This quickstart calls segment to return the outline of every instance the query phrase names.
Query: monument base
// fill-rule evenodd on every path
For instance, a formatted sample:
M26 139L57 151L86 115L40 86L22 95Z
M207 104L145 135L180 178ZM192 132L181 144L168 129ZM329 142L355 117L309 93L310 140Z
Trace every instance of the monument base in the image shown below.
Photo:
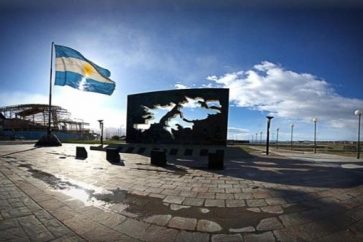
M62 146L62 144L59 139L58 139L56 135L52 134L48 134L43 136L36 142L35 147L46 146L50 147L53 146Z

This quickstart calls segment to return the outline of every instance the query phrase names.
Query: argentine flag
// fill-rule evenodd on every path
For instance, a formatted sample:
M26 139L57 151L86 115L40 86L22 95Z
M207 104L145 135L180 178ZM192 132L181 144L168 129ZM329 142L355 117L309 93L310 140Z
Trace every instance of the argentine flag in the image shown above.
M109 70L103 68L90 61L77 51L68 47L57 45L55 45L56 60L55 65L55 85L63 86L67 85L80 90L105 94L110 95L112 94L115 88L115 82L109 79L111 74Z

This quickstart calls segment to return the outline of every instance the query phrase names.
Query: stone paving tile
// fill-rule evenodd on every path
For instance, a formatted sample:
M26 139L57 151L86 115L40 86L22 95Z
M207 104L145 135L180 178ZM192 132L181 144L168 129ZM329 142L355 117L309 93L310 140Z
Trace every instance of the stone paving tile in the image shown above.
M167 224L172 217L170 214L166 214L168 215L153 215L144 219L144 221L148 223L151 223L162 226L168 225Z
M210 187L208 188L208 192L219 193L225 193L226 192L224 188Z
M22 227L14 227L16 228L11 228L3 230L0 231L1 239L3 241L30 241L26 233L20 228Z
M73 236L74 234L71 230L66 227L60 222L56 219L50 219L52 220L41 221L41 222L52 235L56 238L67 236Z
M276 214L282 214L284 211L281 206L268 206L264 207L260 207L263 212L271 213Z
M177 236L175 242L209 242L209 238L210 236L206 233L194 232L182 231L177 234Z
M81 235L86 233L87 232L96 228L96 227L100 225L96 223L89 219L85 218L78 217L74 217L70 219L68 219L63 221L63 223L73 231L76 233Z
M163 202L169 203L182 204L183 200L184 202L185 197L177 196L168 196L164 198Z
M123 154L123 159L129 161L125 167L112 166L100 159L94 159L97 154L104 156L104 153L92 153L86 161L75 161L73 157L75 145L67 145L46 149L39 149L14 154L11 163L5 162L6 158L0 157L0 238L2 234L1 224L15 218L32 217L39 228L45 228L57 241L80 240L72 230L77 231L88 238L96 239L98 235L109 234L109 238L117 240L132 241L136 238L143 239L152 238L151 234L144 237L145 231L160 231L168 228L150 227L155 225L168 226L173 223L179 227L186 226L177 219L184 217L182 213L188 213L189 208L177 209L177 205L181 206L208 207L209 212L198 214L198 221L190 213L185 219L194 219L192 231L198 229L199 223L219 209L226 207L231 210L235 207L244 207L249 213L253 211L258 216L262 216L258 223L246 223L243 228L225 229L231 233L242 233L245 240L255 240L276 239L270 236L272 229L277 239L314 241L326 238L332 239L334 234L348 242L350 238L358 239L343 231L352 231L355 236L363 231L362 216L363 186L350 187L354 182L349 175L358 176L360 170L346 169L346 177L342 177L336 169L329 170L329 162L321 166L319 162L314 163L284 160L273 157L245 161L244 165L260 166L266 161L274 163L276 168L294 168L302 165L311 167L304 177L294 176L287 172L283 173L271 166L271 171L257 169L252 177L238 178L247 175L226 158L227 169L217 173L176 165L188 171L185 175L178 175L167 172L162 168L157 168L158 171L137 170L138 167L149 169L149 160L145 157L129 154ZM110 205L108 212L92 207L86 208L82 202L76 201L58 192L48 192L49 188L44 182L30 176L26 168L16 167L20 159L37 169L109 190L119 188L143 197L161 198L169 205L170 213L174 218L161 213L158 219L149 215L145 218L142 214L127 212L127 206L119 204ZM4 226L4 230L19 230L19 240L28 240L28 234L23 231L19 223L13 227ZM187 232L180 228L174 239L196 238L196 232ZM4 146L0 146L0 154L12 153L8 149L15 151L21 147L28 147L24 146L7 146L4 152ZM64 226L57 230L61 220L69 227ZM266 219L266 212L276 217ZM59 160L60 153L65 155L66 159ZM102 180L96 182L94 178L101 176ZM125 231L127 227L139 232ZM201 234L208 239L213 239L207 234ZM3 174L7 175L12 181L6 180ZM21 192L13 183L27 193ZM178 200L171 201L176 197L182 197ZM315 166L320 173L315 173ZM27 201L28 195L33 199ZM44 213L45 208L50 213ZM88 226L81 226L81 222ZM144 219L145 223L138 221Z
M309 220L308 219L303 217L300 213L291 213L293 214L288 214L280 215L279 218L282 222L285 227L294 226L294 225L298 225L309 222Z
M146 192L150 194L151 193L159 193L163 191L163 188L149 187L151 188L147 188L146 191Z
M213 221L207 220L205 220L201 219L203 220L198 220L197 227L197 231L204 232L212 233L221 231L222 229L222 227L217 223Z
M295 227L291 227L288 229L284 229L272 231L278 241L285 242L293 242L308 241L300 234L301 232Z
M46 209L50 211L59 209L61 207L67 206L64 203L59 201L59 200L53 198L48 200L42 201L38 201L39 205Z
M138 221L134 219L127 219L127 220L116 227L115 228L116 230L129 236L133 238L140 239L142 239L147 229L150 225L150 224Z
M234 195L229 193L216 193L216 199L230 199L230 200L234 199Z
M265 206L267 205L264 199L250 199L246 200L247 205L250 207L260 207Z
M203 206L205 199L201 198L191 198L187 197L183 202L183 205L198 206Z
M147 241L164 242L174 241L175 240L178 233L178 230L172 229L154 225L149 226L144 234L143 240Z
M161 194L166 195L179 195L180 193L180 191L179 190L165 189L161 192Z
M282 229L283 227L283 226L277 218L273 217L272 218L268 218L262 219L256 227L258 231L266 231L271 230Z
M256 192L252 193L252 194L255 199L259 199L270 198L271 196L271 194L267 192Z
M115 228L120 224L124 222L127 218L124 216L116 213L110 212L104 212L103 214L99 214L94 220L106 226L111 228Z
M180 196L192 198L196 198L198 194L198 192L192 191L181 191Z
M116 231L101 225L98 225L98 226L82 234L82 235L86 240L91 241L106 241L104 240L111 241L123 241L123 240L127 241L129 240L134 241L135 239L129 237Z
M266 198L265 200L267 204L272 205L278 205L285 204L286 202L284 199L280 198Z
M193 187L192 190L193 192L204 193L208 192L208 187Z
M195 230L196 225L197 223L197 219L193 218L175 217L174 217L169 221L168 225L169 227L184 230Z
M232 194L233 195L235 193L240 193L241 191L241 189L239 188L234 187L232 188L225 188L225 192L228 194Z
M253 197L252 193L235 193L233 194L235 199L252 199Z
M62 221L65 220L70 219L76 216L79 216L79 213L76 213L74 210L67 206L64 206L52 211L52 214L58 218L58 219Z
M18 217L22 217L33 214L32 213L31 210L24 206L24 207L13 208L5 210L1 210L1 215L4 219Z
M274 242L276 241L274 236L272 232L263 232L265 233L255 234L244 234L243 237L245 242Z
M246 205L246 204L244 200L231 200L227 199L226 202L226 207L242 207Z
M248 227L238 228L230 228L229 231L233 233L243 233L250 232L254 232L257 230L252 226L246 226Z
M216 197L215 193L205 192L199 192L197 196L197 198L212 199L214 199Z
M163 199L167 196L166 195L160 194L150 193L149 196L155 198L159 198Z
M208 207L225 207L225 200L219 199L206 199L205 202L205 206Z
M40 241L47 241L55 238L54 237L35 217L36 216L28 216L24 217L18 218L19 223L29 238L32 238L33 240Z
M217 235L212 235L212 237L211 241L214 242L242 242L244 241L241 235L239 234L215 234Z
M75 236L65 236L63 237L58 238L50 241L53 242L81 242L86 241L86 240L79 238L81 237Z

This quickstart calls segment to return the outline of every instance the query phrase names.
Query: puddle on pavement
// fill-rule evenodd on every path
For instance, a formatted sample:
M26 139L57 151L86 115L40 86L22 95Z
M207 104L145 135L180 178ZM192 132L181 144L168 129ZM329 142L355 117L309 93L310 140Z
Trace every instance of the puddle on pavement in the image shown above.
M203 219L212 221L218 223L222 228L221 232L228 233L231 228L237 229L249 226L257 226L261 219L276 216L276 214L249 211L246 207L234 208L227 208L209 207L208 209L200 207L181 206L176 209L171 209L172 206L180 206L163 203L162 199L132 194L118 188L113 190L102 190L98 188L86 187L78 184L74 181L68 181L51 174L34 168L29 164L20 164L17 166L26 168L30 172L33 177L43 181L55 190L60 191L68 195L85 203L86 206L93 205L98 207L112 209L112 205L119 204L125 205L125 211L136 215L140 220L155 215L169 215L190 218Z
M233 228L237 229L249 226L257 226L261 219L276 216L275 214L260 212L255 212L247 210L245 207L235 208L230 208L208 207L207 211L206 213L206 208L198 207L188 207L177 210L170 209L170 206L163 204L161 199L157 198L147 197L135 195L131 195L128 199L127 203L129 204L127 211L137 215L141 218L146 218L155 215L165 215L169 214L173 216L202 219L215 222L220 225L221 225L223 233L229 233L229 229Z

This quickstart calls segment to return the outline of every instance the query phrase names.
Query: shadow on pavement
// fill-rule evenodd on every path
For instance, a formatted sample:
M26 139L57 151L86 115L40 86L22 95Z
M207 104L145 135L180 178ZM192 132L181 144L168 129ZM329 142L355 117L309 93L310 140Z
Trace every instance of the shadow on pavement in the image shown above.
M225 154L225 159L224 170L208 170L207 158L196 157L186 159L168 158L168 161L176 165L181 165L196 169L200 169L211 172L232 177L240 178L249 180L289 185L312 187L345 188L355 187L363 184L363 168L343 168L340 163L334 162L316 162L291 159L284 157L263 157L249 154L242 150L236 147L227 147Z

